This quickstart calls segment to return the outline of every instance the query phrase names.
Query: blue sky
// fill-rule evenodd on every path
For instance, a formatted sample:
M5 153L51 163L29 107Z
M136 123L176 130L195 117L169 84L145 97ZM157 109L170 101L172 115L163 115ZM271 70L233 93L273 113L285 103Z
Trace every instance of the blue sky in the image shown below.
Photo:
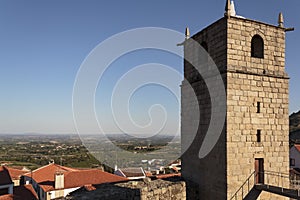
M222 17L224 12L225 0L193 1L137 1L59 0L44 1L34 0L19 1L3 0L0 3L0 89L1 93L0 102L0 133L20 133L27 132L50 133L75 133L72 111L72 94L73 86L78 69L89 52L101 42L113 35L132 28L149 27L163 27L183 32L186 26L190 27L192 35L211 23ZM295 31L287 33L286 48L286 69L291 78L290 83L290 112L298 111L300 107L299 77L300 73L299 61L300 43L300 11L300 0L291 0L287 1L281 0L255 0L247 1L235 0L236 13L245 17L277 25L278 12L282 11L285 18L285 26L290 27L295 27ZM115 63L115 68L110 71L118 76L131 66L152 62L162 63L174 66L178 71L182 70L181 60L174 56L149 50L149 53L138 53L134 56L129 55L121 64L121 59ZM137 107L130 105L133 110L133 118L141 112L152 103L160 102L167 103L167 107L176 117L178 109L174 96L159 87L150 86L135 95ZM105 116L100 111L105 108L101 106L106 100L96 96L97 101L98 117ZM162 98L148 98L145 102L142 95L147 93L154 94ZM168 104L170 99L174 103ZM125 67L118 70L121 65Z

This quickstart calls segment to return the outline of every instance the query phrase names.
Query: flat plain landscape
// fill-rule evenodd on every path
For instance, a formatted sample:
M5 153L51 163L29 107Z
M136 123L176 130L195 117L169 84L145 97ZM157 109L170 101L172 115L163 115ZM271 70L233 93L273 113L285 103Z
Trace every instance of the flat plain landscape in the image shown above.
M71 167L85 168L98 167L103 167L107 171L113 171L112 166L107 166L106 163L114 163L121 167L142 166L147 168L147 163L141 161L146 159L150 161L154 159L163 161L160 163L168 164L168 160L177 156L180 151L180 138L175 139L170 136L158 137L151 140L134 138L127 135L119 134L113 134L109 136L109 140L113 143L109 145L106 140L102 139L94 135L85 136L85 144L84 146L79 136L74 134L59 134L55 135L33 134L22 134L6 135L2 134L0 137L0 163L13 166L24 166L30 169L35 169L52 162ZM90 147L90 151L86 148L86 147ZM161 153L162 149L165 153ZM123 157L130 155L130 157Z

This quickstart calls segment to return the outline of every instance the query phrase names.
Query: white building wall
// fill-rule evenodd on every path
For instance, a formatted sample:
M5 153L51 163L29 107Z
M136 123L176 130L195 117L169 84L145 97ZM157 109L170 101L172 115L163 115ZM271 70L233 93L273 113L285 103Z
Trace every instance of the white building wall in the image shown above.
M77 188L73 188L65 189L64 192L64 197L65 197L70 193L74 191L79 189L81 187L75 187Z
M70 193L79 189L81 187L75 187L77 188L72 188L64 189L62 193L61 191L62 190L53 191L49 192L52 194L50 195L51 197L49 198L53 199L57 198L62 197L61 194L63 194L63 197L65 197Z

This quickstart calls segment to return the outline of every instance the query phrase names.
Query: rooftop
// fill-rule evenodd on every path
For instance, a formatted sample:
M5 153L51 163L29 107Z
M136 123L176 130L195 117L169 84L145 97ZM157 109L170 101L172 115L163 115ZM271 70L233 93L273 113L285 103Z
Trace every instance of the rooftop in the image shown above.
M12 180L19 179L21 175L23 175L29 172L29 170L19 169L11 167L3 166L3 167L7 169Z
M298 150L296 151L300 152L300 144L295 144L294 147Z
M98 169L86 169L84 170L71 168L62 166L53 163L37 169L32 172L26 173L25 176L33 178L40 186L44 191L51 191L55 190L55 173L59 172L64 174L64 188L70 188L81 187L87 185L93 184L112 183L126 181L129 179L122 177L102 171Z
M138 167L134 168L133 167L131 168L123 168L117 169L123 174L125 175L123 176L130 177L139 177L146 176L146 175L143 169L139 167L138 169Z

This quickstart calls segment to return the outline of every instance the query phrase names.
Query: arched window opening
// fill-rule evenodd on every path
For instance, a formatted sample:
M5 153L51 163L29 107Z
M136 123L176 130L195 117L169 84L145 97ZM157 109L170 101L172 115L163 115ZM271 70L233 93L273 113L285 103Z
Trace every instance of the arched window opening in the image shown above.
M251 41L251 57L260 58L264 58L264 42L261 36L257 35L254 35Z

